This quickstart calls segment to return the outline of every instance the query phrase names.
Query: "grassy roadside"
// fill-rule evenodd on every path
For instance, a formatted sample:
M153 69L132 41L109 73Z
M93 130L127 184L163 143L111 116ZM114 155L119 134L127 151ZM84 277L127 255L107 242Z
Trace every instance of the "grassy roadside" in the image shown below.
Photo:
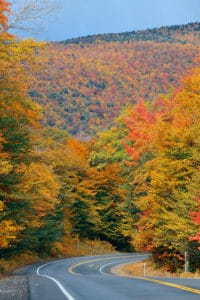
M200 270L194 273L188 272L178 273L170 273L163 269L157 269L151 260L150 259L144 261L125 264L118 266L113 269L114 273L118 274L122 276L142 277L144 276L153 277L182 278L200 278Z
M60 243L55 243L50 253L42 256L32 252L31 251L19 254L14 255L11 257L6 259L4 258L0 258L0 280L1 280L11 275L15 270L27 265L28 265L45 261L49 261L57 259L64 258L83 256L87 256L109 254L113 254L118 252L114 248L110 243L98 240L90 240L84 239L86 240L71 240L65 247Z

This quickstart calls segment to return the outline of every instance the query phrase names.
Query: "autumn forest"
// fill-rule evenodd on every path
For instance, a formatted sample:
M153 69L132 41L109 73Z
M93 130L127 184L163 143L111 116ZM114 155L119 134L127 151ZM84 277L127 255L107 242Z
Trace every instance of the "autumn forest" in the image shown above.
M32 40L20 40L8 31L8 14L11 7L7 1L1 0L0 5L0 217L0 273L24 264L51 258L125 251L150 252L157 267L162 267L171 272L179 272L183 270L185 252L188 256L190 272L200 269L200 134L200 23L195 23L127 33L90 36L55 43L43 43Z

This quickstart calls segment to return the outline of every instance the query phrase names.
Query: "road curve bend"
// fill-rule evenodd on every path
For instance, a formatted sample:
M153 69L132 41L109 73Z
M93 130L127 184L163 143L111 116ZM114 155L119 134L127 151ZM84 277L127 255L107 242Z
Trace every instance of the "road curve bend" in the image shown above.
M117 254L113 255L109 255L85 257L66 259L49 262L45 264L31 266L24 269L24 273L29 276L29 286L30 300L118 300L187 300L200 300L200 280L179 280L178 282L171 280L163 280L152 278L144 278L122 277L112 273L111 270L116 265L147 259L147 255L141 254ZM184 287L182 290L180 287Z

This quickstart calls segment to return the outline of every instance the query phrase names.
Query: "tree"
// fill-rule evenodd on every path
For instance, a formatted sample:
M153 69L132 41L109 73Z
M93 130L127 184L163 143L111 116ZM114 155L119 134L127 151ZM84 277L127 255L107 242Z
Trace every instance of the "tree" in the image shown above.
M193 74L184 80L183 87L167 97L161 97L155 102L150 110L139 103L136 106L131 117L127 119L126 123L129 129L128 141L133 145L124 144L135 166L133 176L135 202L141 213L137 222L138 230L135 236L135 245L138 250L147 251L152 251L154 257L157 262L172 271L174 271L182 266L184 259L184 253L190 246L188 238L194 232L195 227L190 218L190 211L196 207L194 199L195 191L198 185L199 159L199 139L198 135L199 127L199 74L196 69Z
M101 221L98 232L100 238L108 240L119 249L124 250L128 250L132 249L132 238L134 229L133 220L136 216L135 206L131 198L132 190L130 183L131 179L130 172L130 168L125 163L129 158L123 146L123 141L128 131L123 122L125 117L130 114L130 110L126 108L116 120L115 125L111 129L100 132L91 144L91 150L89 154L89 160L91 165L97 168L98 172L96 176L97 180L96 185L96 204L99 208L99 213Z
M38 30L38 26L40 23L40 31L41 29L41 22L44 18L45 16L49 15L57 10L60 6L59 4L60 0L45 0L41 1L37 0L23 0L19 1L13 0L12 3L12 9L10 10L9 17L9 22L4 28L4 30L9 31L7 30L33 31Z
M0 176L0 204L1 208L0 219L1 236L0 240L1 252L8 256L19 251L24 251L35 248L31 242L32 236L36 235L36 232L44 226L45 216L49 215L53 213L58 202L57 197L59 186L51 167L41 161L39 152L35 150L35 141L39 132L39 120L41 117L41 107L32 101L28 95L29 85L33 71L37 64L36 52L41 44L29 40L21 42L17 41L13 36L5 32L8 22L7 16L5 15L8 11L8 2L1 1L2 16L1 18L0 47L0 69L1 73L0 84L0 163L1 167Z
M10 3L4 0L1 0L0 3L0 32L2 33L6 28L8 23L8 19L7 16L10 11L10 8L9 10Z

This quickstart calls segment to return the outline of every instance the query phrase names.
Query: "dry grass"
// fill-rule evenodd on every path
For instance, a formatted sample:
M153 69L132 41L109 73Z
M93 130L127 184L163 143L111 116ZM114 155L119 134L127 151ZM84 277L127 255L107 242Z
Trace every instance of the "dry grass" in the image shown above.
M82 240L69 238L66 242L62 243L58 242L54 244L54 248L53 246L51 253L54 257L62 258L63 257L72 257L90 255L100 255L114 253L116 252L114 248L110 243L98 240L90 240L86 239Z
M41 259L37 256L36 256L31 253L22 253L24 254L17 255L11 259L10 260L0 259L0 279L5 278L5 276L11 274L15 269L25 265L35 263L41 261Z
M179 277L182 278L194 278L199 279L200 277L200 270L198 270L194 273L189 272L181 273L180 272Z
M141 277L145 276L152 277L156 277L181 278L200 278L200 272L190 273L192 272L182 273L178 273L180 274L174 273L170 273L163 269L158 269L156 268L151 260L145 260L147 261L136 262L129 264L125 264L114 268L114 272L120 275L126 276Z
M50 260L58 258L71 257L81 256L88 255L101 255L105 254L116 253L115 249L113 247L110 243L98 240L91 241L87 239L83 240L76 239L69 239L64 246L61 242L55 243L49 256L45 257L45 260ZM0 259L0 280L4 278L15 270L25 265L36 263L42 261L42 258L36 255L31 252L27 252L15 256L8 260L4 259Z

